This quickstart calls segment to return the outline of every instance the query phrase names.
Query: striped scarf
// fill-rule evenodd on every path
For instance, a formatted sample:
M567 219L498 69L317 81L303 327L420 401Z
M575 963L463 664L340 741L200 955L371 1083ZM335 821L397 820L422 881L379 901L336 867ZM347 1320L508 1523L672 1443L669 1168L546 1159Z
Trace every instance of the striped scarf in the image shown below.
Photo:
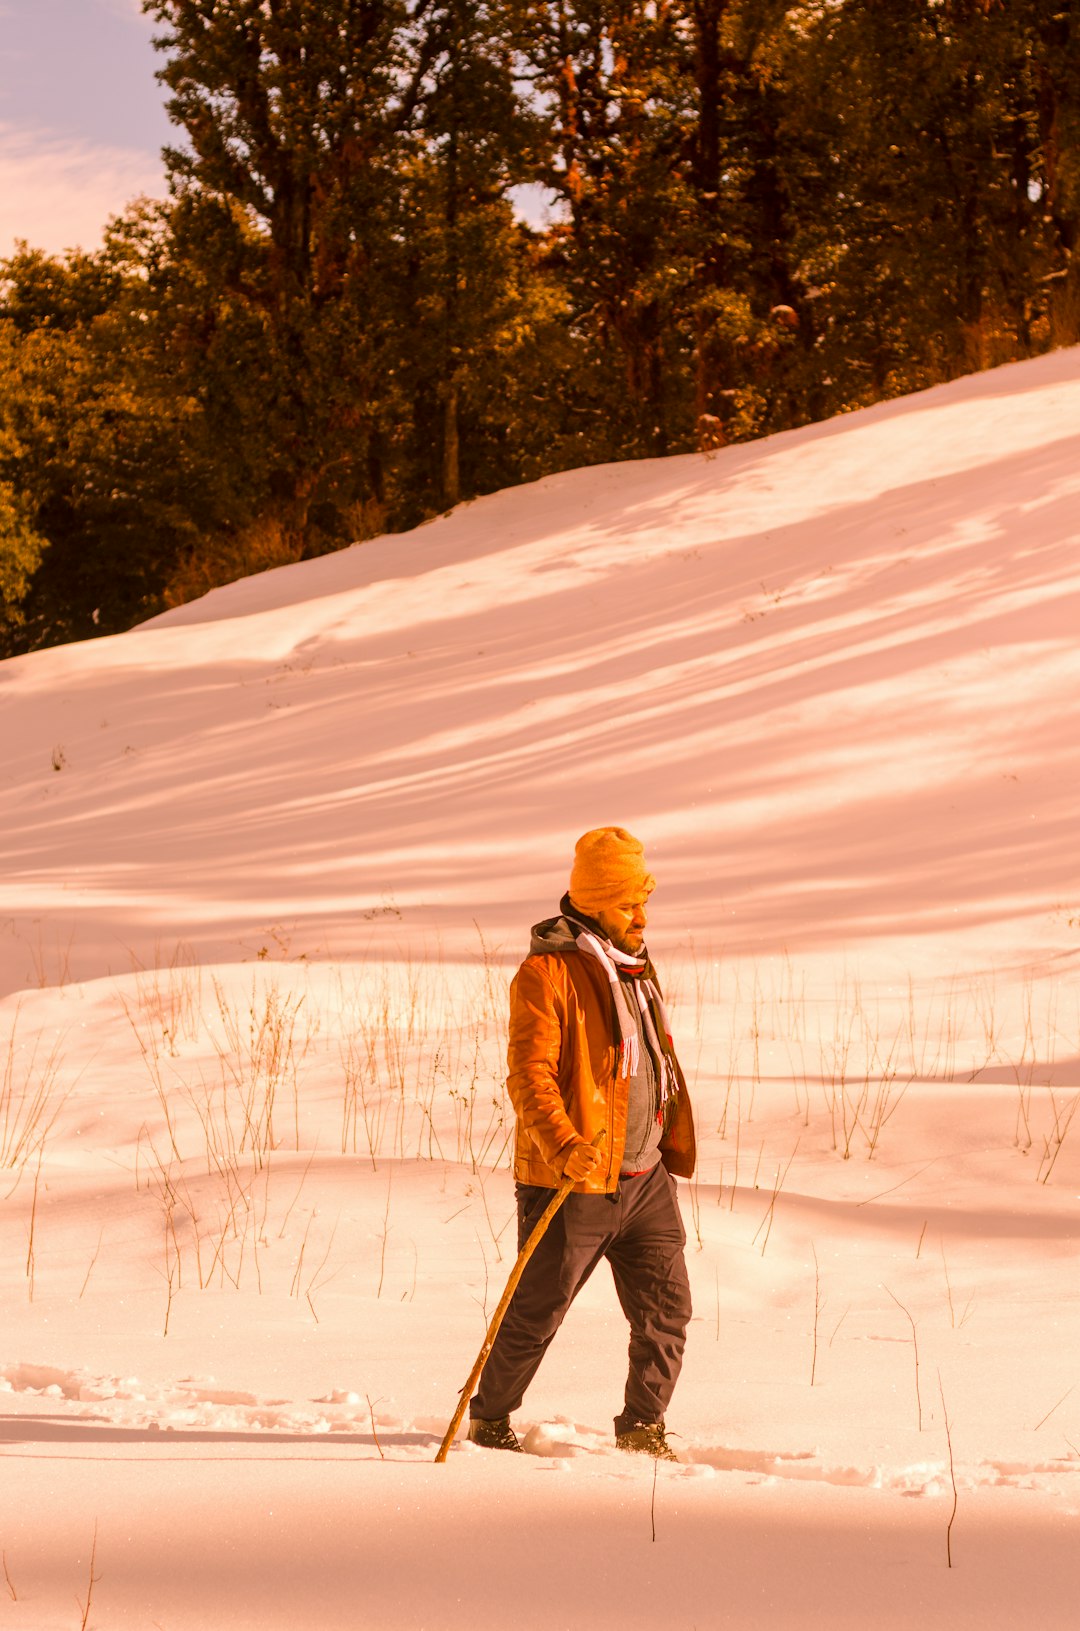
M578 949L594 958L605 971L610 985L620 1034L618 1075L624 1079L636 1074L640 1066L640 1048L639 1031L628 1005L633 994L641 1016L643 1033L656 1063L661 1113L679 1089L674 1064L674 1048L667 1012L647 956L635 957L622 951L565 912L564 919L573 934Z

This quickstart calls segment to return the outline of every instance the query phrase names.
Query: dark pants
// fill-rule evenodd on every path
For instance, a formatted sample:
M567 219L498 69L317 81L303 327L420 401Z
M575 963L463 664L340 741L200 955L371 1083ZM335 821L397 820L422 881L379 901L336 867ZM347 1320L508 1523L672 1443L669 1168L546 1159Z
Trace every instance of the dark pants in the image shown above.
M621 1180L617 1196L570 1193L527 1265L496 1338L470 1408L470 1416L496 1420L517 1409L571 1303L603 1257L609 1259L620 1303L630 1325L629 1366L621 1424L662 1421L680 1371L691 1302L684 1257L685 1234L676 1199L676 1183L661 1164L645 1175ZM551 1189L517 1185L519 1251L554 1193Z

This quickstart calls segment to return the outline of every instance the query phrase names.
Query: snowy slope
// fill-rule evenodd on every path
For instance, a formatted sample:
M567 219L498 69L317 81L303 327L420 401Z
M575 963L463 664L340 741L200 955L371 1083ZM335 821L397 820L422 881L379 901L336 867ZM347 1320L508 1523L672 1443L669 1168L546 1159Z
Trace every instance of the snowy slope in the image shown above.
M117 638L47 651L0 666L0 825L6 838L0 988L132 969L165 938L226 961L286 937L293 953L353 955L371 945L475 946L475 921L492 944L519 946L522 922L563 886L567 846L585 827L617 817L650 839L667 922L733 952L837 947L914 935L960 936L956 956L1057 945L1079 904L1072 832L1080 774L1080 351L1067 351L721 454L577 471L479 501L417 531L242 581Z
M340 1631L703 1631L1072 1629L1080 1587L1080 887L1073 834L1080 779L1080 353L1073 350L720 455L581 471L481 501L417 531L230 586L123 636L0 664L0 1459L0 1630ZM669 1423L682 1463L657 1467L613 1450L627 1335L608 1276L597 1272L569 1316L515 1422L530 1454L503 1458L459 1442L443 1467L432 1459L510 1266L514 1230L503 1075L507 980L528 927L562 893L576 834L612 820L640 833L659 881L649 928L698 1114L700 1170L680 1188L696 1317Z

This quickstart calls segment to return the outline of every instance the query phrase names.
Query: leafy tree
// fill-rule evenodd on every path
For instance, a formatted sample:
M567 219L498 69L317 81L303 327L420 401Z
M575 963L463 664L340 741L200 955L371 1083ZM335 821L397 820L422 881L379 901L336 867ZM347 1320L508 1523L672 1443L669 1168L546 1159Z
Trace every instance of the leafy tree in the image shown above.
M690 174L694 197L697 261L694 305L697 415L706 415L726 439L746 437L815 417L806 361L812 354L814 335L805 277L799 263L794 195L812 123L795 104L788 63L800 40L791 7L780 0L695 0L685 8L684 32L692 42L693 116Z
M797 250L819 303L816 312L827 384L819 409L829 413L1037 350L1050 339L1054 290L1065 298L1072 272L1070 240L1075 230L1077 194L1064 133L1075 129L1078 47L1075 11L992 0L907 0L885 7L866 0L802 6L800 44L789 58L802 117L816 128L809 161L796 174ZM1059 319L1072 301L1059 298Z
M529 135L515 84L503 4L453 1L278 0L268 7L253 0L145 0L159 24L170 113L187 140L166 154L177 202L167 304L172 346L226 456L236 458L251 492L263 487L255 526L278 528L284 550L296 559L444 508L483 481L484 386L523 321L519 302L528 247L506 200Z
M18 648L18 638L25 621L23 606L47 543L34 526L32 504L10 479L0 476L0 656L10 654ZM7 432L0 427L0 471L10 469L20 457L19 443ZM4 388L7 370L4 361L0 358L0 390Z
M391 514L398 523L455 504L460 498L518 478L504 457L508 440L497 405L511 395L521 352L545 318L530 289L531 236L514 218L509 193L523 177L538 121L525 108L516 85L509 13L502 0L434 0L424 9L428 65L418 100L415 131L400 168L393 250L398 259L390 283L398 302L391 315L395 354L391 411L397 446Z
M166 56L160 76L170 93L168 110L186 140L165 153L178 206L175 214L170 296L177 355L215 428L222 454L263 475L264 503L296 556L341 540L337 522L367 496L381 497L378 400L386 258L387 206L398 137L412 118L423 64L408 61L404 4L283 0L268 6L257 0L146 0L144 8L163 26L156 42Z
M99 255L55 257L25 250L0 266L0 342L3 356L8 452L0 451L0 475L18 495L12 522L25 566L17 624L10 616L5 640L9 651L117 631L161 608L163 584L199 533L224 519L220 478L194 402L184 397L164 365L147 302L145 266L131 261L131 245L119 229Z
M625 456L747 436L805 416L805 407L785 382L786 358L797 346L799 280L785 142L799 147L784 70L790 8L773 0L671 0L616 5L586 0L574 5L526 5L523 49L550 117L550 158L541 178L564 199L568 221L552 238L584 333L622 360L606 456Z
M1017 157L1017 179L1035 206L1036 224L1047 262L1033 293L1043 295L1043 322L1036 315L1033 344L1074 344L1080 337L1080 7L1073 1L1047 6L1039 0L1026 0L1009 8L1009 18L1015 31L1014 60L1021 65L1012 109L1013 129L1021 153Z
M692 275L692 250L684 233L689 201L680 162L686 141L686 105L678 67L683 53L675 7L630 1L578 0L573 4L527 4L520 7L520 49L534 92L548 119L547 149L537 167L537 178L562 201L566 222L552 228L549 264L562 276L573 306L573 324L582 341L585 376L604 386L594 457L662 453L685 442L691 428L685 380L687 346L680 315Z
M24 622L22 607L35 571L40 563L46 542L33 525L33 506L21 488L21 462L23 450L13 428L14 410L18 394L17 338L10 324L0 323L0 655L8 655L15 647L16 637Z

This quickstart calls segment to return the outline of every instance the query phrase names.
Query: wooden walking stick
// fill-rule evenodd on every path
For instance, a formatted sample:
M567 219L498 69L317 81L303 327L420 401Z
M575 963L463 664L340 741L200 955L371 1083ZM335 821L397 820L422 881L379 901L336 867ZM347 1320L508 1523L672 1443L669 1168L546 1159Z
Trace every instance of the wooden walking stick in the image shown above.
M459 1402L435 1458L436 1463L444 1463L462 1421L465 1410L486 1363L505 1314L527 1263L553 1219L573 1187L575 1180L564 1178L537 1222L519 1254L508 1279L506 1287L493 1315L483 1344L471 1371L461 1390ZM597 1148L604 1141L605 1131L602 1127L592 1141L592 1147Z

